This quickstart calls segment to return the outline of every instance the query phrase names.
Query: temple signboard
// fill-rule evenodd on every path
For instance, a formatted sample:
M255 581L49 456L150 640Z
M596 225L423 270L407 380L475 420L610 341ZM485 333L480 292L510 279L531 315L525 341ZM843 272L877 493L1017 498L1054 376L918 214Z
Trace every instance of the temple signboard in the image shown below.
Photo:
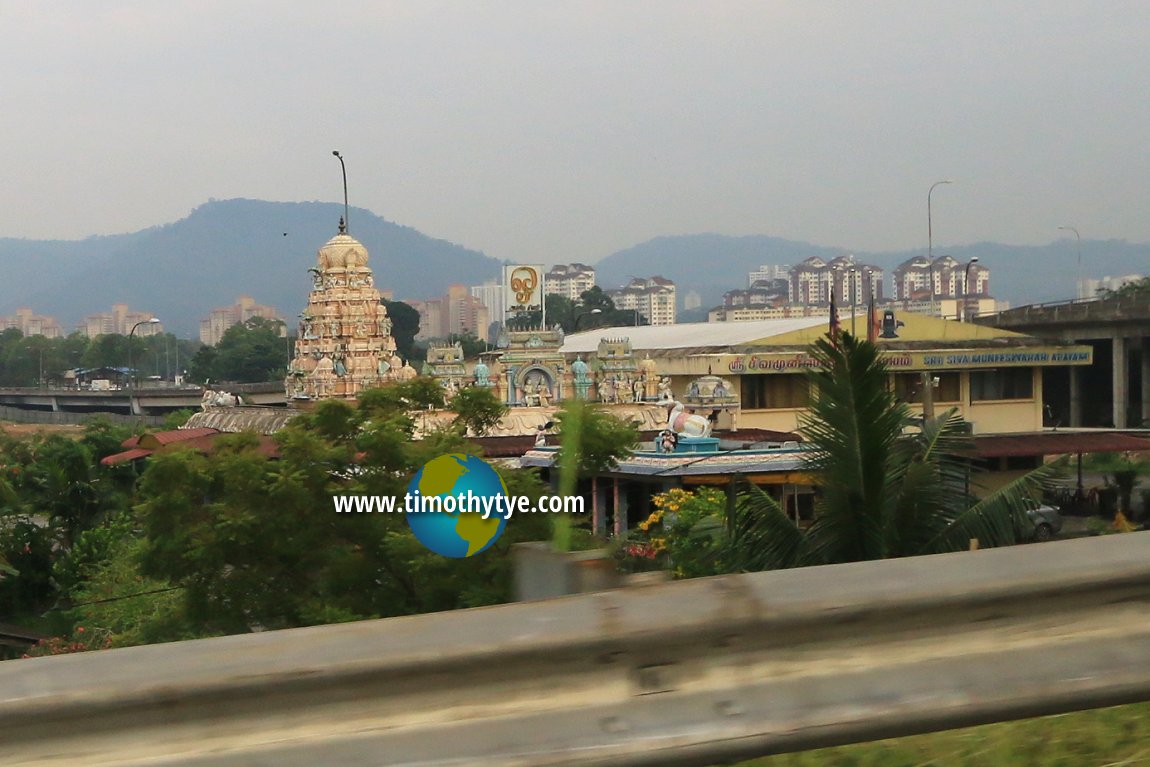
M930 370L987 369L1003 367L1090 365L1093 361L1093 348L1087 345L1050 347L1046 346L1007 350L982 350L978 349L937 351L917 351L881 350L880 356L891 370ZM770 352L724 356L721 363L729 373L740 374L803 372L817 366L816 360L806 351L796 352Z

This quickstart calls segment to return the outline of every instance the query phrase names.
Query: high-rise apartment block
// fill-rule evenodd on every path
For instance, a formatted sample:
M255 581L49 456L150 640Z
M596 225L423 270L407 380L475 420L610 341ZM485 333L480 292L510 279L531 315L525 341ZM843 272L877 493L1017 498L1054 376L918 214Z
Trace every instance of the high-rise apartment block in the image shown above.
M490 314L488 308L481 299L473 295L467 286L460 284L449 285L447 295L423 301L411 300L405 302L417 309L420 316L420 330L416 337L421 340L436 338L445 339L458 334L470 334L484 341L488 340L488 329L490 322Z
M478 299L488 309L489 321L503 325L506 320L506 296L505 287L498 280L490 280L479 286L474 286L470 288L471 295Z
M563 265L556 265L544 275L544 293L561 295L573 301L578 301L583 293L595 285L595 270L590 266L579 263L574 263Z
M199 336L202 343L213 346L217 344L229 328L257 317L273 320L283 321L274 307L256 304L254 297L246 296L239 296L236 303L232 306L213 309L210 313L208 318L200 321L200 331Z
M789 280L791 266L787 265L762 265L759 269L748 273L748 287L753 287L758 282L780 280Z
M619 289L606 291L617 309L637 311L639 315L645 317L651 325L670 325L676 322L676 288L674 282L658 275L646 278L635 278L627 285Z
M85 318L84 324L79 329L86 335L93 338L100 335L115 334L127 335L131 333L131 329L138 324L135 335L140 336L148 336L162 334L164 330L161 322L152 323L147 322L155 316L152 312L130 310L126 303L118 303L113 305L111 312L91 315Z
M925 301L965 297L989 297L990 270L977 262L960 262L947 254L930 261L925 256L916 256L900 264L894 271L894 299L901 301L915 300Z
M12 328L19 329L24 336L40 335L49 338L58 338L63 336L62 330L54 317L34 314L30 308L19 308L13 316L0 317L0 330Z
M829 305L833 293L837 305L841 306L868 302L873 294L876 301L883 301L883 270L876 266L857 262L849 255L826 261L818 257L809 257L790 270L789 301L796 304L817 306Z

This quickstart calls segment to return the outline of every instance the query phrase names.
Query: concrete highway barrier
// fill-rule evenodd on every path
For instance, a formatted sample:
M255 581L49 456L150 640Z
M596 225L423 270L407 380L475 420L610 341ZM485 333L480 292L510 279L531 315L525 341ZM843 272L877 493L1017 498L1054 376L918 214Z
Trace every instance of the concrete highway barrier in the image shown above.
M708 765L760 755L1150 699L1150 533L1129 534L937 556L694 580L488 608L0 663L0 763L9 766L169 765L283 767L326 765Z

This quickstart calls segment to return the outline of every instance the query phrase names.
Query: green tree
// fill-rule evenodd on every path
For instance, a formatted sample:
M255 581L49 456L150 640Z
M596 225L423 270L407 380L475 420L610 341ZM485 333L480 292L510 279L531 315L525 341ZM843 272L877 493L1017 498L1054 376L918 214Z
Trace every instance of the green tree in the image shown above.
M558 426L559 449L555 462L559 472L559 496L575 496L578 478L596 476L612 469L619 460L631 454L638 440L639 432L634 423L618 418L603 408L577 398L565 401L555 416ZM561 551L570 549L572 538L572 525L569 515L554 515L553 545Z
M190 451L156 455L141 480L139 512L145 540L141 553L142 575L180 588L186 613L199 633L229 633L441 610L505 601L511 594L510 544L538 537L547 515L527 515L511 520L502 538L480 556L453 561L428 551L412 536L403 514L340 514L335 512L332 495L379 495L401 500L412 476L430 459L447 453L474 451L455 429L438 430L414 442L415 416L429 404L442 406L442 389L434 379L419 378L366 391L355 404L326 400L276 434L280 458L269 463L253 437L242 435L221 439L210 458ZM515 471L502 474L510 492L536 497L544 490L534 472Z
M128 338L122 335L114 334L102 334L92 339L84 352L81 362L82 366L88 368L126 366L128 361Z
M415 336L418 334L420 327L420 319L418 311L409 304L399 301L382 300L381 302L386 309L392 324L392 335L396 342L398 354L405 360L411 360Z
M218 380L220 377L216 370L216 364L218 357L218 353L215 347L204 345L193 356L188 364L188 374L190 380L202 383L212 380Z
M1113 298L1124 299L1136 299L1150 296L1150 277L1143 277L1139 279L1122 285L1117 290L1112 290L1108 288L1099 288L1098 293L1099 297L1103 299L1109 299Z
M973 538L985 547L1014 544L1025 521L1024 501L1038 492L1058 471L1050 464L978 500L969 493L972 466L963 453L971 447L962 421L953 410L920 423L887 387L888 373L876 346L845 334L838 345L823 338L811 350L819 368L809 376L818 394L799 426L811 448L805 469L817 476L818 488L814 523L805 530L796 525L765 492L752 487L742 496L732 525L736 568L752 570L879 559L966 549Z
M461 390L449 403L451 409L457 414L454 424L464 433L469 431L475 436L483 436L501 420L508 408L498 399L489 387L471 386Z
M226 331L215 348L215 359L211 367L215 377L221 380L240 382L261 382L281 379L285 375L289 352L287 339L284 335L284 325L278 321L257 317L233 326Z

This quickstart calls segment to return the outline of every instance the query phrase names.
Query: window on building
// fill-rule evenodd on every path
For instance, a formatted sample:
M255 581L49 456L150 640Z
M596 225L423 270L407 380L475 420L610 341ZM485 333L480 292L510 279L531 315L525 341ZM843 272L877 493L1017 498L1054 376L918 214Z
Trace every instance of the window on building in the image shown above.
M1033 399L1033 373L1031 368L1006 368L998 370L971 372L971 401L1023 399Z
M761 409L779 409L808 407L810 401L808 385L805 376L794 374L767 374L763 375L741 375L741 407L748 410Z
M923 402L922 374L918 373L898 373L893 376L895 396L902 402L915 403ZM934 387L933 402L940 403L957 402L961 401L960 373L933 373L929 376L938 379L938 386Z

